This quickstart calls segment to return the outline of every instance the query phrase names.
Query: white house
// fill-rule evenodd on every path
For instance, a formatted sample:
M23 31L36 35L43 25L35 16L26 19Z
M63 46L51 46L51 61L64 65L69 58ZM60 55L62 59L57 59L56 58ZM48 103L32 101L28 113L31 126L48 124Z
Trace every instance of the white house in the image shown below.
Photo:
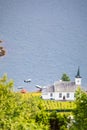
M74 100L75 96L75 92L78 86L81 86L81 80L80 71L78 67L77 75L75 77L75 81L74 82L68 81L58 81L54 82L54 84L50 86L46 87L42 89L42 97L43 99L47 99L60 100L61 101L62 100L69 101Z

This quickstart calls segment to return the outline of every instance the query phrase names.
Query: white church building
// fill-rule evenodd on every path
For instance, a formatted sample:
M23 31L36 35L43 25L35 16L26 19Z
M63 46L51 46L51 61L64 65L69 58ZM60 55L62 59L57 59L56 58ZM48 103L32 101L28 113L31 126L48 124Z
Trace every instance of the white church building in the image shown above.
M78 67L77 75L75 77L75 81L74 82L68 81L58 81L54 82L54 84L50 86L46 87L42 89L42 99L49 99L54 100L67 101L71 101L75 99L75 92L78 86L81 86L81 80L80 71Z

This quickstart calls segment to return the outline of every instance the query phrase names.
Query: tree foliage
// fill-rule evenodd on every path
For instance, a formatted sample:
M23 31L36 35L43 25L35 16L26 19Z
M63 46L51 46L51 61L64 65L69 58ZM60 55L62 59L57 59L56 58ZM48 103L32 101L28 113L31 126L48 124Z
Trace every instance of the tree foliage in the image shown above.
M70 81L70 80L69 76L65 73L64 73L61 78L62 81Z
M40 110L37 104L36 105L36 100L35 100L32 98L25 99L24 97L25 95L20 94L22 93L17 93L12 91L13 85L14 84L12 80L8 80L7 76L5 75L1 78L0 79L0 130L25 130L29 129L36 130L34 129L42 130L46 129L47 125L46 127L45 125L41 123L38 125L39 124L35 122L35 117L36 113L40 111Z
M55 111L51 113L49 118L50 126L50 130L66 130L67 126L67 116L58 114L57 113L57 112Z
M87 130L87 93L79 87L77 91L76 92L76 98L75 102L76 106L75 110L73 111L75 122L74 121L74 126L75 126L73 130L75 129L78 130Z
M17 92L13 92L13 87L14 83L13 80L9 80L7 76L8 75L4 75L1 79L0 77L0 130L66 130L67 122L67 118L65 116L61 116L56 112L52 112L50 113L45 111L42 104L39 102L37 102L37 98L31 97L33 96L29 97L26 98L26 94L24 94Z

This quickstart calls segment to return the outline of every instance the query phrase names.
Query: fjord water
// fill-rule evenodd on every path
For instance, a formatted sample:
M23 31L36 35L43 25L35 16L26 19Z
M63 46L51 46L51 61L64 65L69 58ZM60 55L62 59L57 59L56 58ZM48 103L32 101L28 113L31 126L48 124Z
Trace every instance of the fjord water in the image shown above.
M55 80L60 80L61 77L63 73L67 73L71 79L72 80L74 81L75 76L77 72L78 66L80 66L80 73L82 77L82 85L86 90L87 88L87 1L85 0L84 1L80 0L60 0L35 0L37 1L31 0L25 0L27 1L22 0L16 1L18 0L13 0L6 1L0 0L0 14L1 18L0 23L0 37L4 42L1 44L6 48L7 54L6 52L6 56L0 58L0 76L1 76L5 73L7 73L9 78L10 78L14 79L15 85L15 89L16 91L18 87L23 87L27 89L29 91L34 91L36 90L35 85L41 85L41 86L53 84ZM27 79L31 79L31 83L26 83L23 81Z

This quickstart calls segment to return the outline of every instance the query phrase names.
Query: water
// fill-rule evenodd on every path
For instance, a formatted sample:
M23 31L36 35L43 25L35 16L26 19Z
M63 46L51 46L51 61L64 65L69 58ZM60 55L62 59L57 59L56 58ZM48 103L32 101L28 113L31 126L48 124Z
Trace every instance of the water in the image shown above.
M79 65L82 78L82 85L86 90L87 88L87 7L87 1L85 0L84 1L78 0L70 0L72 1L66 0L53 0L36 0L38 1L31 0L33 1L29 0L24 1L24 0L19 1L15 0L11 1L12 0L6 1L0 0L0 14L1 18L0 23L0 39L4 40L3 44L1 45L6 48L7 52L6 56L1 58L0 59L0 76L1 76L5 73L7 73L9 78L10 78L14 79L15 85L14 85L16 90L18 89L17 88L21 86L25 88L29 91L36 91L35 85L37 85L37 84L42 86L47 85L55 83L53 82L60 79L63 73L67 73L71 79L73 81L77 71ZM29 83L24 83L24 80L29 78L33 81Z

